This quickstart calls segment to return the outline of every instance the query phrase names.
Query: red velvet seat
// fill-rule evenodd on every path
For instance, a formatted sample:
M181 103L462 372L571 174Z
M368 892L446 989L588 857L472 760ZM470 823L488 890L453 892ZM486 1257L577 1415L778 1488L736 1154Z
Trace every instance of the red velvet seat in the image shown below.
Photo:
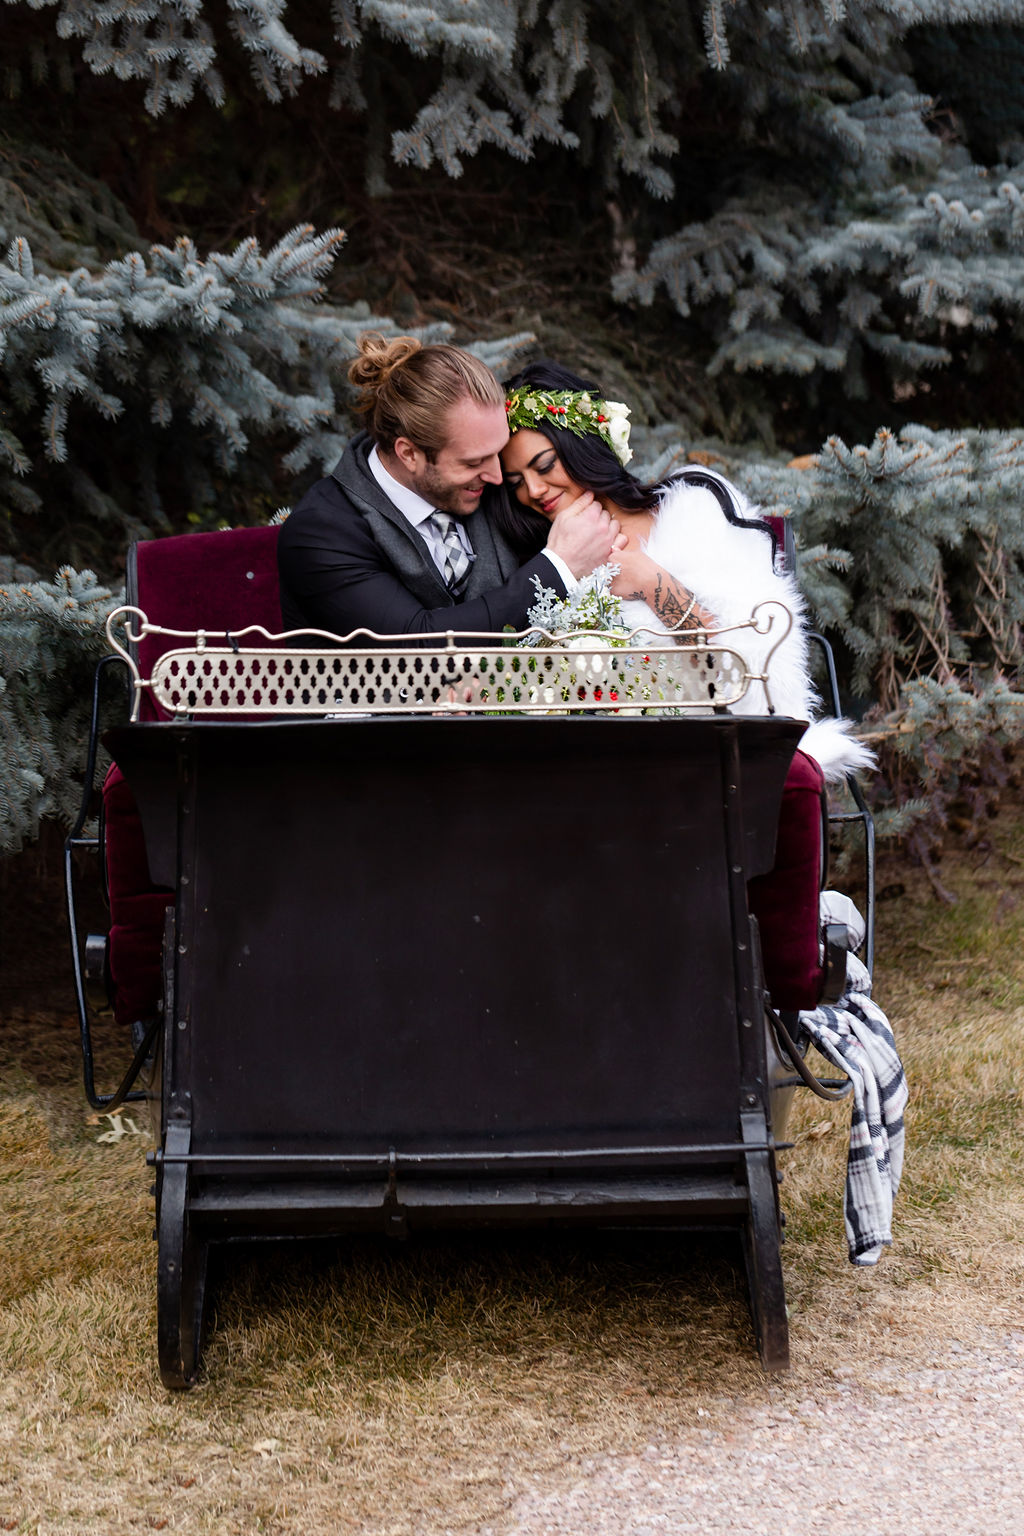
M776 863L771 871L748 882L748 903L759 924L765 978L775 1008L788 1011L815 1007L822 996L826 972L820 949L819 895L826 871L825 835L827 808L824 775L815 760L798 750L794 756L784 788L776 846ZM777 537L777 565L791 572L795 567L795 545L791 520L772 515L766 519Z
M799 749L794 755L784 788L776 846L776 860L772 871L748 881L748 905L758 920L766 981L774 1006L782 1010L796 1010L816 1007L824 985L824 968L819 945L819 896L824 868L823 849L824 826L823 801L825 782L821 767Z
M271 526L189 535L136 543L128 556L128 601L143 610L150 622L185 631L204 629L213 634L233 633L251 625L260 625L275 635L282 627L276 553L279 529ZM160 636L149 636L140 643L137 657L143 676L148 676L159 657L180 642ZM144 693L139 718L151 720L167 718L166 712L157 707L148 693Z
M277 527L260 527L174 537L137 543L129 553L127 599L154 623L189 632L201 628L221 635L256 624L275 634L282 628L276 560ZM111 916L108 961L115 1018L126 1025L154 1015L161 992L161 958L164 912L175 893L152 884L141 825L131 792L116 765L110 766L104 784L105 853ZM161 654L180 643L164 636L147 636L139 643L137 660L146 677ZM144 720L167 719L148 691L143 691L139 717Z

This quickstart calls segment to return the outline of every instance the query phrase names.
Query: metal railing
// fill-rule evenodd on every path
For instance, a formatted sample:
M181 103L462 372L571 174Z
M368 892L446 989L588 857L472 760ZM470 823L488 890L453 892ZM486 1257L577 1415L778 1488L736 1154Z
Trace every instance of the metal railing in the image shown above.
M132 720L138 719L142 696L148 690L156 706L171 716L330 716L407 714L543 714L568 710L631 715L646 711L717 712L735 707L754 682L763 684L768 712L770 659L792 628L792 616L784 604L760 603L746 622L720 629L658 633L644 627L624 634L580 630L563 636L534 628L499 638L493 634L445 632L430 647L405 635L377 635L362 629L342 638L319 631L294 631L275 636L259 625L231 633L175 630L151 623L140 609L128 606L115 610L107 620L108 641L129 667L133 694ZM736 646L745 630L774 637L761 671L753 672ZM137 659L140 644L151 637L187 643L166 648L144 677ZM124 630L124 645L114 636L118 625Z

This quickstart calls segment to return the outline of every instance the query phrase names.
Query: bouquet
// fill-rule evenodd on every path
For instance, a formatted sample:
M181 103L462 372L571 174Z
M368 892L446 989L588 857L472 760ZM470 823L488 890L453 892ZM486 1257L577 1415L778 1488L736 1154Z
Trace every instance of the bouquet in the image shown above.
M592 653L570 663L566 657L558 662L555 673L544 667L544 693L552 704L566 706L598 704L604 699L618 702L623 681L618 667L596 654L627 645L630 632L622 618L620 598L611 592L611 583L621 568L607 563L573 584L563 599L535 575L532 579L538 597L526 615L531 629L516 645L532 649L556 647L563 651L584 651ZM537 675L537 661L531 658L528 667Z
M566 645L569 649L593 645L595 631L605 635L609 645L623 645L630 632L622 618L620 598L611 592L611 582L619 572L619 565L607 564L598 567L589 575L575 582L565 597L561 599L552 588L543 586L538 575L531 578L538 596L526 615L532 632L518 642L520 646L531 647L552 645L566 635L574 638Z

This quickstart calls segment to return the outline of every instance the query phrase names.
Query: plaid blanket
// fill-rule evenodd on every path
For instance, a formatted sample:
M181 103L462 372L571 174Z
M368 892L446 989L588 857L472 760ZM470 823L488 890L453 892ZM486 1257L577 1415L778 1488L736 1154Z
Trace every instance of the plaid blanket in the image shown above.
M838 1004L800 1013L800 1022L820 1053L851 1078L853 1084L851 1129L844 1206L844 1215L851 1262L860 1265L876 1265L883 1247L890 1246L893 1205L901 1177L904 1151L904 1111L908 1096L907 1082L887 1017L870 998L870 976L862 962L852 953L848 958L848 989Z

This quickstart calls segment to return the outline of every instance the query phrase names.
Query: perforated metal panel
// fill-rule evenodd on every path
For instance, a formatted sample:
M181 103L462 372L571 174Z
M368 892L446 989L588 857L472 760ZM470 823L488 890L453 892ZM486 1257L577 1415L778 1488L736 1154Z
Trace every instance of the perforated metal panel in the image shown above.
M169 651L157 662L150 679L156 701L168 711L193 715L345 713L522 712L570 709L634 711L651 707L710 708L733 705L746 691L748 680L742 658L732 651L699 646L652 651L591 649L519 651L506 648L449 652L370 650L295 651L213 648Z

